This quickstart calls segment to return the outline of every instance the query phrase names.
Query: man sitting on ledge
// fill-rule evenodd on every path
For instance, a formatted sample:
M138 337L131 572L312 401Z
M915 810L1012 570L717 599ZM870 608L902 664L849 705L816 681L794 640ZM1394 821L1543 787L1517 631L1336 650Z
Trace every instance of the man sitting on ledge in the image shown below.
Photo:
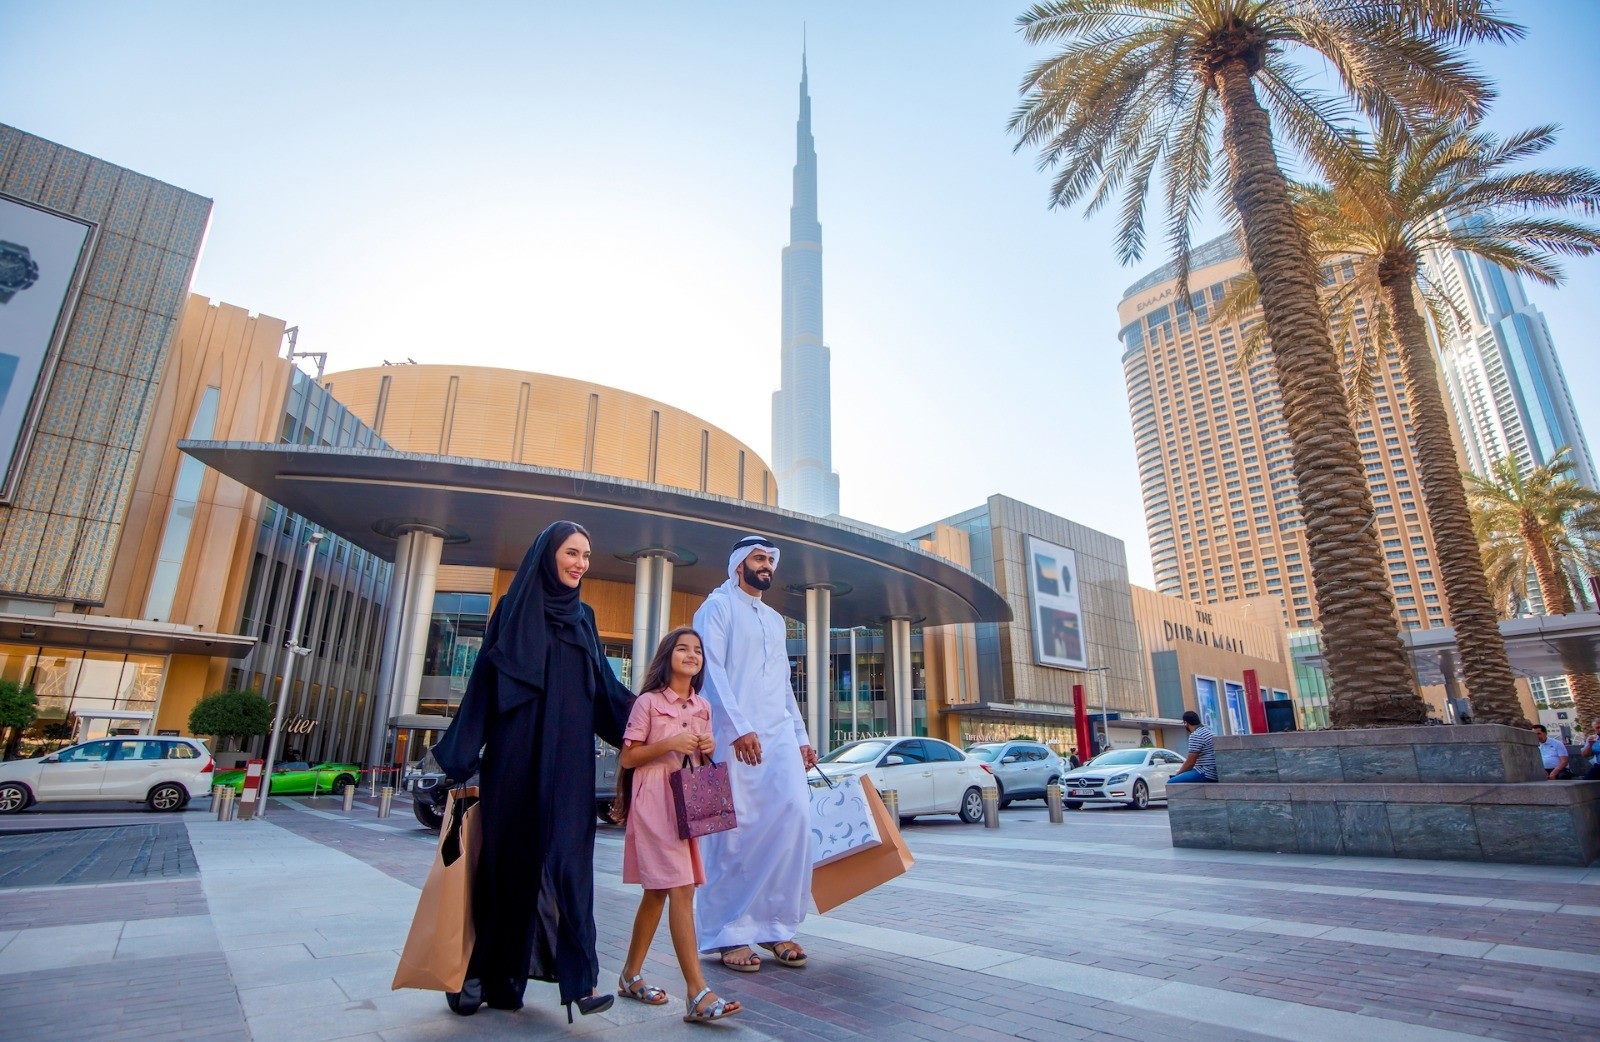
M1214 732L1202 725L1199 715L1193 711L1185 711L1182 716L1182 720L1189 734L1188 755L1183 764L1180 772L1169 779L1169 783L1206 782L1217 782L1217 772L1214 751Z
M1549 780L1571 779L1572 774L1568 768L1569 751L1564 741L1550 736L1545 726L1536 724L1533 729L1538 742L1543 767Z

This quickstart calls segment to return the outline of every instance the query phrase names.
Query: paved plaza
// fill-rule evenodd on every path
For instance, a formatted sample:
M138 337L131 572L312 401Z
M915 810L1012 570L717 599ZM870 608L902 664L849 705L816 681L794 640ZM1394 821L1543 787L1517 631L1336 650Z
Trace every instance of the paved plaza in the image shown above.
M1052 825L1037 803L1005 811L999 831L932 818L905 829L918 865L906 876L805 925L810 966L739 976L707 963L708 980L748 1009L718 1026L683 1024L682 991L663 926L645 973L675 997L666 1009L626 1002L568 1027L551 985L530 985L525 1010L454 1017L437 994L388 989L434 841L397 801L394 817L379 821L368 799L348 819L333 800L278 799L267 821L219 823L198 807L181 815L103 814L76 831L13 831L75 823L69 815L17 815L0 838L0 1025L8 1042L96 1039L108 1042L427 1042L451 1040L767 1038L789 1040L1292 1040L1296 1042L1448 1042L1472 1038L1561 1041L1592 1037L1600 1017L1600 870L1328 858L1172 849L1164 811L1092 810ZM605 828L597 844L597 905L603 990L615 982L638 892L620 882L621 832Z

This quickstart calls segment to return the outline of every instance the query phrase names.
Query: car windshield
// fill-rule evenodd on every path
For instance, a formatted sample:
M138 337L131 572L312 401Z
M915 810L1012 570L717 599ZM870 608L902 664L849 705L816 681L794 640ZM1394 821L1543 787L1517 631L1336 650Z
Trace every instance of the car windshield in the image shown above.
M997 756L1001 747L996 745L977 745L966 750L968 755L986 762L993 762Z
M862 764L874 762L881 756L888 743L880 740L863 740L846 744L837 748L820 758L820 762L827 763Z
M1090 762L1089 766L1105 767L1110 766L1128 766L1139 765L1144 762L1146 754L1145 750L1111 750L1097 756Z

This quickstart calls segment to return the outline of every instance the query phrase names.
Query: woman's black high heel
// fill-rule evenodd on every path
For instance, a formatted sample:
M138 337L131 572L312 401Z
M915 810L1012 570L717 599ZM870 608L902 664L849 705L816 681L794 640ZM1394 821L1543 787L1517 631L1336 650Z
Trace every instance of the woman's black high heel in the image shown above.
M610 994L581 997L576 1002L580 1013L585 1016L604 1011L610 1008L614 1002L614 995ZM566 1003L569 1025L573 1022L572 1008L573 1003Z
M449 1008L459 1016L470 1016L476 1013L484 1001L482 985L480 980L470 978L464 981L461 992L447 992L446 997Z

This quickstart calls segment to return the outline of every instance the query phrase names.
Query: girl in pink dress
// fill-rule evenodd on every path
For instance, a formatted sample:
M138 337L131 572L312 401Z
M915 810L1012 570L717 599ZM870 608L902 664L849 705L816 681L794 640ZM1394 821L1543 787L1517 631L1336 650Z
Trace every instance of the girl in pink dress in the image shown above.
M687 1003L686 1022L717 1021L740 1010L739 1002L718 998L706 984L701 972L693 914L694 888L705 881L696 838L680 839L669 775L682 767L684 757L708 758L714 750L709 705L700 695L704 658L701 639L691 627L680 627L665 636L655 653L625 730L620 764L618 820L626 822L623 881L642 884L644 892L634 924L629 950L619 981L619 995L656 1006L669 1001L663 989L644 983L642 966L666 905L670 900L669 929L687 989L693 996Z

